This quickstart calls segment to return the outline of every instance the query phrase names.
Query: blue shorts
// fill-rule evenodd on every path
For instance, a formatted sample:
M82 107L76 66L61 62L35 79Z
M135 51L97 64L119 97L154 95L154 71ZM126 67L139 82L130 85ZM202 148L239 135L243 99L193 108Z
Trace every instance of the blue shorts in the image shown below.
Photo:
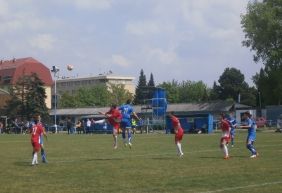
M250 142L254 142L256 139L256 135L254 134L248 134L247 139L247 143Z
M121 124L120 122L121 128L128 128L128 129L132 127L131 120L129 119L122 119Z
M235 129L231 129L230 133L231 137L234 137L235 135Z

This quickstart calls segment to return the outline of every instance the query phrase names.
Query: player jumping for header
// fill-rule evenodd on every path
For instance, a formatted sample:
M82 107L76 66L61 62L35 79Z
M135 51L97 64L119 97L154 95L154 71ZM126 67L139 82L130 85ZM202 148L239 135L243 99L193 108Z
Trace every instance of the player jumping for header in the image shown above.
M133 108L131 104L131 100L129 98L125 104L119 107L120 112L121 110L122 117L121 126L122 132L122 136L124 143L125 146L129 145L130 149L132 145L131 141L132 139L131 129L132 125L131 124L131 120L132 116L136 118L138 120L140 120L136 113L135 113ZM128 135L128 142L126 139L126 131Z
M170 112L168 115L172 122L173 128L174 128L175 138L175 142L177 149L177 153L179 157L183 157L184 153L183 154L181 142L184 134L184 132L181 126L179 119L175 116L173 112Z

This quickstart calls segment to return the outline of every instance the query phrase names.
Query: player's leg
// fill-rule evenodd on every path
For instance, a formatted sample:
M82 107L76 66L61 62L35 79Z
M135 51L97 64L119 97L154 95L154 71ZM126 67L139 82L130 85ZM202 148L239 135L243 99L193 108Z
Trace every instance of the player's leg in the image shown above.
M118 132L118 128L114 127L113 128L113 135L114 145L113 143L114 149L117 149L117 142Z
M227 142L225 138L221 138L220 148L221 148L224 154L224 159L228 159L229 158L229 154L227 144Z
M34 154L33 152L32 166L33 165L38 164L38 153L40 149L40 144L37 142L38 143L34 142L32 143L33 149Z
M234 147L234 140L235 134L235 130L233 130L235 129L231 130L231 146Z
M185 154L183 152L182 149L182 143L181 145L182 136L177 134L175 134L175 142L177 150L177 155L181 157Z
M43 144L41 144L41 155L42 161L43 163L47 163L47 159L45 150Z
M126 133L127 121L123 120L122 121L120 124L120 125L122 132L122 137L125 148L127 146Z
M254 158L257 157L257 152L253 144L254 144L254 141L250 138L248 138L247 141L247 149L251 152L252 156L251 154L250 158Z
M128 140L128 144L131 149L132 143L131 144L132 139L132 133L130 128L127 128Z

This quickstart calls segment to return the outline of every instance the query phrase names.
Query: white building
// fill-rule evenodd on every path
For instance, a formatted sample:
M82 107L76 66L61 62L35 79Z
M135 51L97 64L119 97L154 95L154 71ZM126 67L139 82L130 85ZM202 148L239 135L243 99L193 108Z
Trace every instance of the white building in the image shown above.
M121 84L124 85L126 90L127 90L134 95L135 93L135 85L133 81L135 79L134 77L126 76L121 76L110 74L105 74L107 75L103 75L84 77L63 77L56 80L57 92L58 95L62 95L63 93L67 92L72 95L73 94L80 88L85 87L89 87L97 85L102 85L109 86L112 84L117 85ZM54 84L52 88L52 94L54 100Z

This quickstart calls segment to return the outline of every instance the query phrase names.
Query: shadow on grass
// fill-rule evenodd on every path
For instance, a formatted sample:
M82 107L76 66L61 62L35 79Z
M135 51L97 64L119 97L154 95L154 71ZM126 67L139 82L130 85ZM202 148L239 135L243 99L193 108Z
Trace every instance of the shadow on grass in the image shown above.
M29 167L30 166L31 168L31 162L22 161L18 161L13 163L15 164L13 165L24 167Z
M223 158L224 157L214 156L202 156L198 158L209 159L218 159L222 160ZM235 156L231 155L229 159L236 158L243 158L241 159L246 158L248 157L241 155L233 155Z

